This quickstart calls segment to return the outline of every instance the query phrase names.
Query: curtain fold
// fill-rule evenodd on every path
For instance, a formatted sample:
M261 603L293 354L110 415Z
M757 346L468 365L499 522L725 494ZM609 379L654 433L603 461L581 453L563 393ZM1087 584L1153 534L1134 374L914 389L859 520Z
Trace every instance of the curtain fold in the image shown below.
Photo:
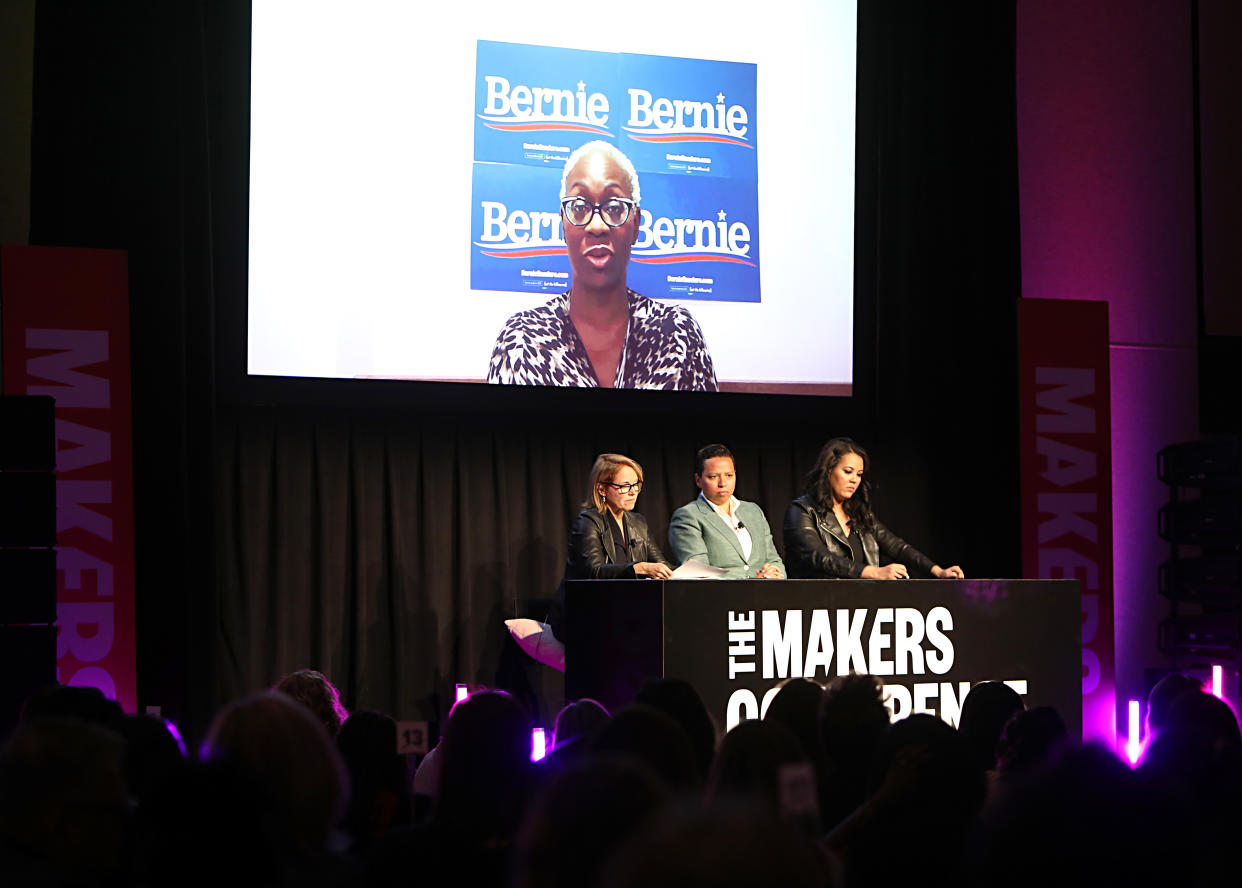
M532 684L556 693L559 680L517 663L502 620L513 617L544 618L564 568L569 524L585 499L589 469L598 451L625 451L643 463L647 480L639 505L664 549L670 511L697 495L692 479L694 452L703 442L690 430L578 440L559 429L501 427L485 434L475 424L394 414L326 417L319 411L243 408L225 412L221 424L215 489L221 518L218 639L221 672L217 693L222 700L267 684L299 664L310 664L334 677L354 704L433 720L455 681ZM806 457L790 439L730 441L738 456L741 496L763 504L778 540L784 507L797 493ZM536 700L545 711L560 700Z

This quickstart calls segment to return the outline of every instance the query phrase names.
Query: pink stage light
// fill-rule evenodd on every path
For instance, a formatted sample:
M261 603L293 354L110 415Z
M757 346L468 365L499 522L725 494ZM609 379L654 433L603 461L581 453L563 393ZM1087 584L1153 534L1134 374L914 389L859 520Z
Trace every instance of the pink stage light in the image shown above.
M1142 752L1142 745L1140 735L1140 700L1130 699L1128 706L1128 738L1124 748L1129 762L1132 767L1136 764Z
M537 727L532 730L531 739L531 762L537 762L543 759L547 753L546 736L545 729L541 727Z
M183 736L175 724L167 718L163 718L162 721L168 731L176 742L182 758L187 758L187 751Z
M1223 699L1223 666L1218 664L1211 667L1211 692L1217 699Z
M459 703L465 700L469 697L469 689L467 684L456 684L455 689L455 703Z

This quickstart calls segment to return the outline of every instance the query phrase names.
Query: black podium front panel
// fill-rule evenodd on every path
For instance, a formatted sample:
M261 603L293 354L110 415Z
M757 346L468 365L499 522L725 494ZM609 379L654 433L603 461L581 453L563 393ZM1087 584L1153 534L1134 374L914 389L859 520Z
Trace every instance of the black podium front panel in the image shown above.
M675 581L634 580L630 581L572 581L566 585L566 697L594 697L612 710L630 702L646 677L684 678L696 688L716 721L727 729L741 720L760 717L779 683L793 675L823 680L854 671L882 676L894 717L928 711L955 725L968 688L984 680L1005 680L1021 694L1027 705L1054 705L1074 735L1081 731L1081 589L1077 580L791 580Z

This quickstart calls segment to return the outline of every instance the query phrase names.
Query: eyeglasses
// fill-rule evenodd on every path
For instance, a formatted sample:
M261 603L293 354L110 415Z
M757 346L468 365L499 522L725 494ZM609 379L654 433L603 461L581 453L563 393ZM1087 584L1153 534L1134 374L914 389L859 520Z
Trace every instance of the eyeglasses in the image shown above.
M634 482L621 484L606 482L606 486L612 487L622 494L627 494L632 490L637 493L641 491L643 484L642 480Z
M562 211L567 222L576 227L583 227L589 224L594 214L598 212L602 220L610 227L619 227L626 222L632 209L636 205L633 200L615 197L609 198L600 203L593 203L581 197L568 197L561 200Z

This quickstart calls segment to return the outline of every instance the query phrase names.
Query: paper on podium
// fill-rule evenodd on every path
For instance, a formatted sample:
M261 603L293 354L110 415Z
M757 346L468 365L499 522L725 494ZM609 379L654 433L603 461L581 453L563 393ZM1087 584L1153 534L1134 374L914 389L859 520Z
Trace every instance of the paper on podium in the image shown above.
M673 571L673 579L716 579L721 577L725 574L725 570L691 559Z

